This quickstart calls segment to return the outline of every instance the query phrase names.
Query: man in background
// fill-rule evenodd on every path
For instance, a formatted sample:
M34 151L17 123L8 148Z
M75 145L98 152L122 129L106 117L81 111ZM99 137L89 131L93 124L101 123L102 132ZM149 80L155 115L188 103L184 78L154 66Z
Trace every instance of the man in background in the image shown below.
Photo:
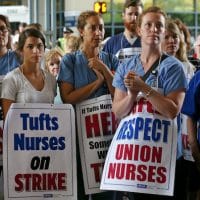
M69 35L73 33L73 30L67 27L64 27L63 30L63 37L62 38L58 38L57 44L65 53L66 39Z
M143 7L142 1L140 0L125 0L122 16L123 21L124 25L124 32L118 34L113 36L108 40L104 46L103 51L114 54L121 60L129 57L135 54L140 52L140 46L141 48L140 39L137 34L137 25L136 21L138 16L142 13Z

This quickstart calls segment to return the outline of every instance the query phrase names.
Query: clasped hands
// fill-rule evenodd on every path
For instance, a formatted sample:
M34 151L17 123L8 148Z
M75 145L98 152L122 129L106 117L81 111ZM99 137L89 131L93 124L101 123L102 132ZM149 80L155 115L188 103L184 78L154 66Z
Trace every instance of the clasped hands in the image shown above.
M124 81L125 86L129 92L133 94L134 93L139 93L137 92L141 91L141 89L145 83L144 82L139 75L138 76L135 72L131 71L126 75L125 74Z

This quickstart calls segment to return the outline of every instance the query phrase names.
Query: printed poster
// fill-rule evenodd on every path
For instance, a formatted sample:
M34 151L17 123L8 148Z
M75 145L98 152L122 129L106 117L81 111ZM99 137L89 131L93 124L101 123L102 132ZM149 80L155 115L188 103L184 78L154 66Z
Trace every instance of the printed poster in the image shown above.
M111 110L112 108L112 101L110 95L103 95L103 96L85 101L78 105L77 104L76 110L77 122L80 150L81 161L84 181L85 193L90 194L102 192L100 189L100 182L103 168L108 149L116 129L116 122L115 117Z
M136 114L134 109L133 113L121 120L121 121L114 136L108 152L104 167L100 189L105 190L112 190L132 192L166 195L173 195L176 156L177 136L177 131L175 123L175 120L169 120L156 113L151 114L152 110L149 106L150 104L146 102L146 105L138 105ZM145 112L142 111L146 108Z
M45 199L64 200L77 200L76 163L75 128L75 119L73 107L71 105L63 104L59 105L41 104L12 104L7 116L4 128L3 147L3 158L4 180L4 195L5 199L20 200L28 199L37 200Z
M3 180L3 155L2 157L3 153L3 123L2 108L0 104L0 200L3 200L3 183L4 185ZM1 93L2 84L3 78L6 76L4 75L0 75L0 95Z

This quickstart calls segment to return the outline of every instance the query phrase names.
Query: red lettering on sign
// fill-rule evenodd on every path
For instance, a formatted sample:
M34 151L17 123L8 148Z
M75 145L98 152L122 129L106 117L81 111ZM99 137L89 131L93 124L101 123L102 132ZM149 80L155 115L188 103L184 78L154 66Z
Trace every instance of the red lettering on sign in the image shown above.
M140 98L142 99L139 99L139 101L134 103L133 107L131 112L134 113L139 112L141 113L145 111L146 109L146 112L150 113L154 113L159 114L159 112L154 109L151 103L144 98Z
M42 174L17 174L15 177L15 191L21 192L24 191L30 191L28 192L35 191L42 191L49 190L47 191L60 190L65 190L67 189L66 182L66 174L64 173L46 173Z
M143 162L148 162L161 163L162 157L162 147L158 147L154 146L152 147L147 145L139 146L141 145L127 144L118 144L116 150L115 158L118 160L133 160L137 161L139 160Z
M143 182L150 182L159 183L161 184L166 182L166 168L162 166L156 166L152 165L148 166L139 164L139 165L132 164L128 163L110 163L109 165L108 172L108 176L107 174L108 179L118 179L133 180Z
M116 123L115 115L111 112L102 112L104 113L89 115L85 117L85 122L87 138L96 137L111 135L115 134L116 126L117 121Z
M98 184L99 183L101 179L102 170L104 165L104 163L92 163L91 165L91 169L92 167L94 171L95 180Z

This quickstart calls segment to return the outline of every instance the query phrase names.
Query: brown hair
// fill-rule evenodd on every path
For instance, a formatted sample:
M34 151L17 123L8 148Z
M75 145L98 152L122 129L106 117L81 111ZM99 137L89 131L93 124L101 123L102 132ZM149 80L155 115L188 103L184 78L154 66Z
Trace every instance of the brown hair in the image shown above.
M33 28L39 30L41 32L43 32L43 28L41 24L39 23L32 23L28 25L27 24L26 29L28 29Z
M22 50L25 44L27 38L30 37L34 37L39 38L41 39L45 49L45 39L43 34L38 30L33 28L28 28L30 29L26 29L20 34L19 39L18 46L17 50L19 51L23 51Z
M0 15L0 20L1 20L5 23L8 30L9 31L8 40L7 48L10 49L11 49L11 45L12 41L11 43L11 37L10 32L11 34L11 28L10 23L7 16L3 15Z
M137 6L141 6L143 9L143 4L141 0L125 0L125 2L123 7L123 11L124 13L125 9L130 7L131 6L136 7Z
M94 11L85 11L81 13L78 18L77 23L77 28L80 29L84 29L84 28L87 23L87 21L86 23L87 19L93 16L100 16L100 17L102 16L98 13Z
M163 15L164 18L167 19L167 16L163 10L159 7L153 6L154 7L150 7L145 10L138 16L137 21L137 25L140 27L141 26L143 17L148 13L157 13Z

